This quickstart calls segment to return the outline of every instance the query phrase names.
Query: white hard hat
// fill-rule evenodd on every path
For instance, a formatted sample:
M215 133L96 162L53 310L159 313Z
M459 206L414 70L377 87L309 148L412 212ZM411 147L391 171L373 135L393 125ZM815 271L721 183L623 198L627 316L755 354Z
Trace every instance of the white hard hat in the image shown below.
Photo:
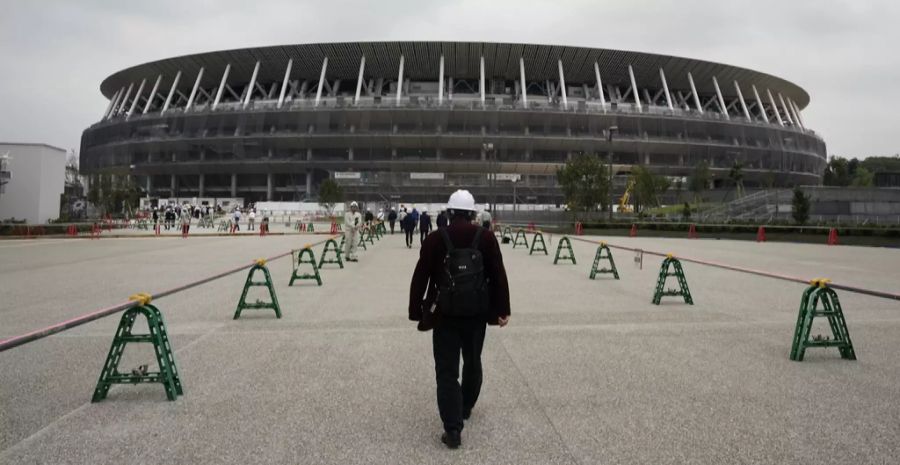
M449 197L447 208L451 210L459 210L476 211L475 202L474 198L470 192L466 190L458 190Z
M350 205L350 207L357 207L358 209L358 205L356 201L352 201Z

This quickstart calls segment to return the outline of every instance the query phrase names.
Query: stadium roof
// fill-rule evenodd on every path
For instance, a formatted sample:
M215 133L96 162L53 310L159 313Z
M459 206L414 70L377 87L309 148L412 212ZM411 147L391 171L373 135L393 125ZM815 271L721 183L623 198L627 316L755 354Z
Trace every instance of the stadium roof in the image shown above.
M182 72L178 90L189 91L201 67L205 68L201 86L218 86L226 65L231 64L228 83L247 83L257 61L261 61L258 82L281 82L288 60L293 59L291 79L318 80L324 58L328 56L327 79L357 79L361 57L365 56L365 77L397 78L401 54L404 58L404 76L414 80L437 80L440 57L445 56L445 75L457 78L475 79L479 78L480 56L485 58L485 78L516 80L520 78L519 57L524 57L526 80L559 80L557 60L562 60L565 79L568 84L596 82L593 63L598 63L603 83L629 85L628 65L632 65L638 87L660 87L660 67L664 70L668 86L673 89L690 89L687 73L691 72L700 94L715 93L712 77L716 76L724 96L736 96L733 81L738 81L747 99L752 97L751 85L756 85L761 94L768 88L793 100L801 109L809 104L809 94L799 86L776 76L744 68L701 60L640 52L568 46L477 42L358 42L285 45L218 51L174 57L134 66L118 72L105 79L101 85L101 92L109 99L121 87L146 79L152 83L159 74L169 86L178 70Z

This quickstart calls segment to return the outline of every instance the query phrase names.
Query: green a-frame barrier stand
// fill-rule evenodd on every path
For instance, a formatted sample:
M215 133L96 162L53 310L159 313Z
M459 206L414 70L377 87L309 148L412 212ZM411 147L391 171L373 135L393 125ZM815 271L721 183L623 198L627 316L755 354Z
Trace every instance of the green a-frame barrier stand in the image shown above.
M270 273L265 265L266 259L259 259L250 269L239 301L233 319L238 319L244 309L274 309L277 318L281 318L281 311L274 288ZM246 302L248 292L250 288L256 286L267 287L270 297L270 302L264 302L258 299L252 303ZM263 272L264 281L253 281L254 275L257 271Z
M501 235L501 244L503 240L508 238L510 242L511 242L513 238L510 227L507 226L503 228Z
M303 249L292 251L292 258L293 270L288 286L292 286L296 280L315 280L320 287L322 282L317 263L311 245L307 244ZM300 273L300 267L305 264L312 266L312 271L308 273Z
M682 296L685 303L693 305L692 297L688 287L680 261L671 254L668 254L662 263L652 303L659 306L662 296ZM679 289L665 289L666 280L670 276L676 277L679 285Z
M163 316L157 307L150 305L150 296L146 294L136 294L130 299L139 301L140 305L126 310L120 321L93 395L92 402L98 402L105 399L112 385L119 384L162 383L168 400L173 401L183 394L182 384L178 374L174 357ZM147 365L143 365L129 373L122 373L117 370L125 348L128 343L149 343L153 345L159 371L155 372L147 372ZM148 323L149 334L136 334L132 333L136 318L142 314Z
M590 272L589 279L595 279L598 274L612 274L616 280L620 279L611 251L606 242L600 242L596 252L592 267ZM609 268L603 267L600 263L605 260L609 262Z
M360 228L357 232L359 236L359 241L357 245L358 247L364 249L362 250L367 250L365 235L366 233L364 228Z
M363 230L365 235L360 237L365 239L365 241L369 242L369 244L373 245L375 244L373 236L373 227L370 225L362 229Z
M335 264L339 265L340 269L344 269L343 261L341 257L341 250L336 242L333 238L326 241L326 242L319 260L318 267L320 269L326 264ZM333 254L334 258L327 258L329 253Z
M815 279L810 282L810 286L803 293L794 334L790 358L794 361L803 361L806 349L812 347L837 347L842 359L856 360L856 356L838 297L836 293L828 284L829 280L825 279ZM810 336L813 322L816 317L826 317L832 333L832 337ZM817 308L820 302L822 309Z
M523 229L519 229L516 233L515 237L513 241L513 249L517 248L521 244L528 250L529 246L527 238ZM521 238L521 242L520 241Z
M542 233L538 231L534 233L530 250L529 255L531 255L536 252L543 252L546 256L548 254Z
M571 261L572 265L576 264L576 261L570 240L567 236L563 236L559 241L553 264L556 265L560 260L567 261L565 260ZM561 255L564 248L568 253L567 255Z

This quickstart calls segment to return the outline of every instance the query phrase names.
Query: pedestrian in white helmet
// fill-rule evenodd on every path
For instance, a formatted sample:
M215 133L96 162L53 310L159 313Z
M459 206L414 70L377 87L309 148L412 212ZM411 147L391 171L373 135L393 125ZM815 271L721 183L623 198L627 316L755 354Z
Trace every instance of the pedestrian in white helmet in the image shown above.
M360 236L360 230L363 226L363 218L359 211L357 202L353 201L350 205L350 211L345 213L344 220L344 232L345 238L344 251L344 255L347 261L352 262L357 262L358 260L356 253Z
M410 320L419 321L418 329L424 331L433 328L433 344L439 413L445 431L441 439L447 447L455 449L461 445L461 433L479 397L483 378L481 356L487 325L505 326L510 320L510 301L508 283L498 242L493 234L481 226L473 224L476 212L474 198L468 191L459 190L450 197L447 207L451 224L424 239L412 280L408 310ZM460 379L460 355L463 359L461 384Z

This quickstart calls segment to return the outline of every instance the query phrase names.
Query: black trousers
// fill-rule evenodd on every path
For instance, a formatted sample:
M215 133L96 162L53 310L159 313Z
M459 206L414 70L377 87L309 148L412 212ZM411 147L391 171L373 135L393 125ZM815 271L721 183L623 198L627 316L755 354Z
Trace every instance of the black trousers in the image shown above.
M430 232L420 228L420 244L422 243L429 233Z
M413 243L414 228L406 228L408 229L404 229L405 233L406 245L409 247L411 247Z
M481 356L486 330L486 321L479 319L454 319L444 318L433 331L433 348L437 386L437 400L440 416L445 430L463 431L463 411L472 409L477 401L482 383L482 371ZM462 383L459 382L460 353L463 360Z
M389 220L390 226L391 234L394 234L395 225L395 221L397 220Z

